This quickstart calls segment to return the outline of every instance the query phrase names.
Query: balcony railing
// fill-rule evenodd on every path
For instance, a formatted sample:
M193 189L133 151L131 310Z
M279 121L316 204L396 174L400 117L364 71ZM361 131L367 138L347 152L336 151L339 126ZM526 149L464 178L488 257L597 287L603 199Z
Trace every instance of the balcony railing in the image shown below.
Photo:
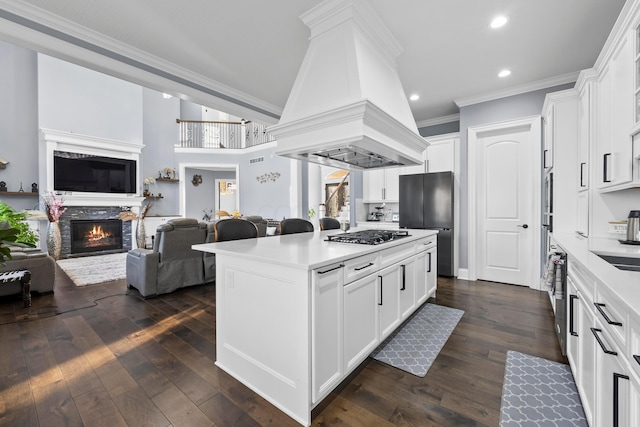
M180 127L180 148L211 148L222 149L226 148L239 149L246 148L275 141L272 135L266 131L266 126L252 122L232 122L204 121L184 120L178 119L176 120Z

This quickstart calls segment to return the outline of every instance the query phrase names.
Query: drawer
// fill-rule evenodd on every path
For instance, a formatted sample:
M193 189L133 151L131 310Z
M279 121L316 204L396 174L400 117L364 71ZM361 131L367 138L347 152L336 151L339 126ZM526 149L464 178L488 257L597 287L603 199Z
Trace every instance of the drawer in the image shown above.
M414 253L419 253L427 250L431 248L436 246L437 242L437 235L435 235L430 237L421 239L419 240L414 243Z
M375 253L347 260L344 262L345 268L344 267L345 272L344 283L345 285L367 275L377 272L380 268L378 253Z
M586 269L576 262L570 257L568 257L568 273L572 278L577 287L590 301L594 301L594 295L595 279L591 275Z
M416 252L416 246L413 244L404 244L399 246L383 250L380 253L380 268L384 268L391 265L399 263L415 254Z
M621 349L624 351L626 350L627 332L629 327L628 314L626 307L623 303L608 290L604 286L599 285L597 295L594 301L596 316L603 326L613 338Z

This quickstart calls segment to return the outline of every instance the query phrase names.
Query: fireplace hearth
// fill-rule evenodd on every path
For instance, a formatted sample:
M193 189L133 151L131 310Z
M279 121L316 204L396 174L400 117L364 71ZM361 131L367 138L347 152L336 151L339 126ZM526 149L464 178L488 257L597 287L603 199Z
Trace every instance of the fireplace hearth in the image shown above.
M119 250L123 248L122 233L122 221L118 219L90 219L86 220L70 220L71 234L71 246L70 250L71 254L101 251Z

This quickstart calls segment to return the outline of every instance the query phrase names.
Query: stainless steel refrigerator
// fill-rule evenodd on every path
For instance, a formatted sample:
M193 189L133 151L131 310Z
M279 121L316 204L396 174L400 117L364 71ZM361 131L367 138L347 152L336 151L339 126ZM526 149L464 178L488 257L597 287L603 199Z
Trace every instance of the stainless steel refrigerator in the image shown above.
M439 231L437 238L438 250L438 274L444 276L454 276L454 270L454 177L453 172L440 172L410 175L400 175L399 184L399 228L430 229Z

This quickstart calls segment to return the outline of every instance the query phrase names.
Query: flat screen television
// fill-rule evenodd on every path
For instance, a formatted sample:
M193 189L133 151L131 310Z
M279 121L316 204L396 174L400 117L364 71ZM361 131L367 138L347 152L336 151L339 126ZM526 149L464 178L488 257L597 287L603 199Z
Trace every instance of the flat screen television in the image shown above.
M59 191L136 194L136 160L123 159L59 151L54 151L54 190Z

